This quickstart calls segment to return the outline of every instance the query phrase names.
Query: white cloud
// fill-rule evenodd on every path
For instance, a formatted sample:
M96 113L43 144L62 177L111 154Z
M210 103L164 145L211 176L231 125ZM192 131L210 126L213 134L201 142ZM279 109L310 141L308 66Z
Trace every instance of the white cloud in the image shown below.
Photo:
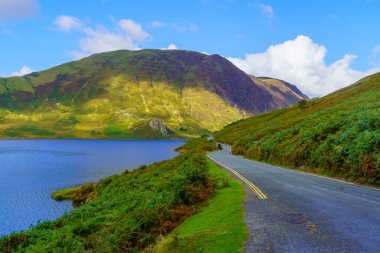
M78 59L82 58L91 54L96 53L112 51L122 49L136 50L140 49L136 43L132 36L125 32L119 31L120 32L110 31L103 27L99 27L95 29L89 28L84 28L83 32L85 36L79 42L79 46L82 51L77 51L73 52L74 57Z
M177 46L174 44L170 44L169 46L165 48L161 48L161 50L178 50Z
M69 52L74 56L75 59L79 59L95 53L107 52L121 49L136 50L140 49L138 44L150 38L149 34L142 28L140 24L136 23L132 20L128 19L122 19L118 21L112 29L107 28L103 26L99 26L95 28L83 26L82 22L77 18L69 16L59 16L56 20L55 24L59 27L61 31L69 31L73 29L78 29L84 35L79 41L79 50Z
M275 13L274 12L273 8L271 6L267 5L261 3L260 5L259 3L259 8L264 16L265 16L269 19L272 19L273 18Z
M178 49L176 45L174 44L170 44L167 49L170 50L177 50Z
M245 72L258 76L267 76L282 79L296 85L305 93L311 97L322 96L344 87L353 83L365 76L380 71L380 69L376 68L366 71L359 71L352 69L350 65L355 59L356 55L346 55L329 66L325 62L325 58L328 50L322 45L318 45L306 36L300 35L293 40L286 41L283 43L270 46L264 53L247 54L244 59L236 58L230 58L228 59Z
M120 20L118 24L124 31L128 33L131 38L136 41L142 41L146 40L149 36L149 34L142 29L141 25L136 23L133 21L129 19L122 19L124 20Z
M65 15L61 15L56 18L55 22L54 22L57 28L62 31L67 32L74 30L78 30L81 29L82 25L82 23L79 19L72 16Z
M167 23L159 21L156 20L156 21L151 22L149 26L151 28L157 29L162 28L169 28L174 30L178 32L179 33L193 32L197 32L199 30L198 29L197 25L193 22L188 21L184 20L177 22Z
M23 66L19 71L15 71L11 73L11 76L21 76L29 74L33 72L33 70L31 68L27 66Z
M21 19L35 15L38 11L38 5L36 1L34 0L0 0L0 21L7 20L17 20Z

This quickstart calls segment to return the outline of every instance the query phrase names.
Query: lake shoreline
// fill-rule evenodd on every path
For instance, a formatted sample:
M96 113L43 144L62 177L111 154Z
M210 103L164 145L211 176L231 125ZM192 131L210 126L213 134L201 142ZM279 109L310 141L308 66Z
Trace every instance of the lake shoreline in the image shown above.
M40 221L56 219L74 208L72 201L65 201L59 202L50 197L54 192L72 187L79 187L90 182L95 183L104 178L122 173L127 169L137 168L143 165L163 161L177 156L176 148L184 143L185 139L142 139L136 140L82 139L13 139L9 140L0 140L0 161L2 165L0 176L5 183L0 186L2 193L0 197L0 213L3 217L0 221L0 232L1 236L26 229Z

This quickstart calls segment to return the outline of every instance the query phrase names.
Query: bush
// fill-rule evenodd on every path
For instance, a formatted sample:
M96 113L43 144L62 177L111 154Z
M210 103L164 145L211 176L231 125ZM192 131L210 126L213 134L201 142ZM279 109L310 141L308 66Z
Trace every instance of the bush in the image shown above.
M298 107L301 109L305 109L307 106L307 101L304 99L300 100L298 103Z

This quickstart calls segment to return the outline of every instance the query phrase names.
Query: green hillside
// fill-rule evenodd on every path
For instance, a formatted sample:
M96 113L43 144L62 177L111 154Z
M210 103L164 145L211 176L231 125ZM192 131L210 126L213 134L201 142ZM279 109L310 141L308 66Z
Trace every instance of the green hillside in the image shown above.
M155 138L177 136L193 136L217 130L230 123L251 115L273 110L295 103L304 95L299 91L289 96L287 89L284 96L274 95L264 87L258 85L247 75L224 58L218 55L208 55L195 52L179 50L149 50L133 51L121 50L91 56L78 61L67 63L48 70L29 74L22 77L0 78L0 138L26 138L30 137L47 138Z
M380 73L363 79L352 85L322 98L308 101L302 101L290 107L236 122L226 127L215 134L217 140L233 145L233 152L253 159L343 178L358 182L380 186Z

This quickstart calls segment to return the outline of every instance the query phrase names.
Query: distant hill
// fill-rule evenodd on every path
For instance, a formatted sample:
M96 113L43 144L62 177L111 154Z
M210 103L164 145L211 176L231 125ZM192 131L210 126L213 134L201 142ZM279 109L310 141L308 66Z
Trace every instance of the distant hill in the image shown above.
M76 61L64 64L44 71L31 73L22 77L0 78L0 137L5 138L12 137L27 138L31 137L46 138L156 138L176 136L193 136L217 130L229 123L249 116L288 106L305 97L300 91L284 82L273 79L257 79L244 73L227 60L219 55L208 55L195 52L179 50L151 50L131 51L121 50L112 52L98 54Z
M215 134L217 140L233 145L233 152L254 159L333 176L340 177L359 182L380 186L380 73L363 79L352 85L322 98L299 102L291 107L253 117L233 123Z

